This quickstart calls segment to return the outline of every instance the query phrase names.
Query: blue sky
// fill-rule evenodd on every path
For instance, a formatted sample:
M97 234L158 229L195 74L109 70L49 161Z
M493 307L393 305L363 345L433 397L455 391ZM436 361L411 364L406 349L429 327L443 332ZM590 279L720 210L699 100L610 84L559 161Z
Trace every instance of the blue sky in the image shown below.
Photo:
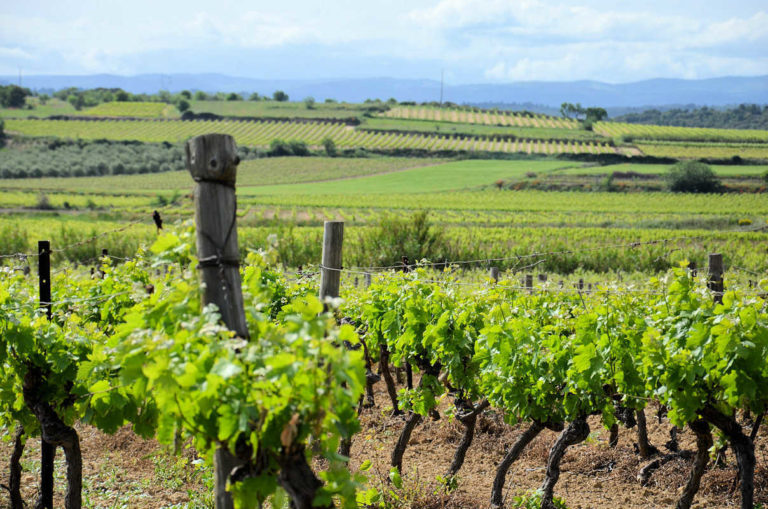
M0 74L63 74L113 73L118 74L211 72L265 79L294 79L388 77L439 79L442 68L450 84L543 80L550 81L592 79L616 83L659 77L678 78L768 75L768 4L765 0L736 2L649 0L638 2L514 0L395 0L371 2L344 0L247 2L221 1L33 1L4 3L0 8Z

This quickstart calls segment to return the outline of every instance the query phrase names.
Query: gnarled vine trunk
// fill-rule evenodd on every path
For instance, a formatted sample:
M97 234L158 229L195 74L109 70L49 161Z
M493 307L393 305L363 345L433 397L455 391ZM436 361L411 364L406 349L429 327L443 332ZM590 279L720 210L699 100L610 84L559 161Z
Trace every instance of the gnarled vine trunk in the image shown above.
M542 502L541 509L556 509L553 500L555 483L559 480L560 474L560 463L568 447L579 443L583 441L588 437L590 430L588 423L584 417L580 417L573 420L560 435L551 449L548 461L545 479L542 485Z
M291 498L293 509L326 509L334 507L333 503L322 505L312 505L318 490L322 487L322 483L317 477L307 462L303 447L299 447L292 451L281 455L278 459L280 470L278 477L278 482Z
M403 412L399 408L397 393L392 375L389 369L389 352L386 345L382 344L380 348L380 361L379 359L381 373L384 378L388 393L392 403L393 409L393 416L402 414Z
M689 479L677 504L675 509L690 509L694 498L699 489L701 480L709 460L709 448L714 444L708 423L702 420L698 420L689 424L690 429L695 433L697 442L697 449L694 464Z
M527 445L546 427L541 423L534 421L517 439L507 452L497 468L492 489L491 498L491 506L494 508L501 508L503 503L503 490L507 473L512 464L517 460Z
M391 466L397 468L398 472L402 472L402 462L404 454L412 433L415 428L422 420L422 416L414 412L411 412L392 452L391 459Z
M637 428L638 450L639 454L642 459L647 459L658 452L657 448L650 444L648 438L646 417L644 408L637 410Z
M40 424L42 440L54 447L60 447L64 450L67 467L67 491L65 497L65 509L82 509L82 459L79 438L76 431L62 421L47 401L42 399L43 385L43 377L38 368L30 365L23 384L23 394L26 404Z
M471 406L471 410L467 413L456 417L461 422L465 429L460 442L455 452L450 466L445 477L452 477L456 475L463 464L468 450L472 443L474 437L478 415L489 406L489 402L483 399L479 404Z
M741 492L741 509L752 509L754 502L754 475L755 463L754 444L750 437L744 434L742 428L733 416L727 416L713 407L707 405L700 414L704 419L718 428L725 434L729 441L737 461Z
M11 509L24 509L24 506L20 491L21 485L21 476L22 472L21 461L25 445L24 440L24 430L22 426L18 426L14 438L14 448L10 459L9 472L9 485L8 487L10 499Z

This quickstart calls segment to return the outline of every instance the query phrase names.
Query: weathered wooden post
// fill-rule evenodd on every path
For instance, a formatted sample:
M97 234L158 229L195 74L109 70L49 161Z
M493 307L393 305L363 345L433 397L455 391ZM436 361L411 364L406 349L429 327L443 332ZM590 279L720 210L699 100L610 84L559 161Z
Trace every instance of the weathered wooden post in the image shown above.
M194 198L199 276L203 289L202 306L212 303L218 306L224 324L242 338L249 338L244 310L239 269L239 254L236 221L236 196L235 192L236 172L239 161L234 140L230 135L208 134L192 138L186 142L186 167L195 181ZM224 447L216 451L214 460L215 476L215 505L217 509L233 509L232 496L225 490L231 471L241 463Z
M56 447L41 438L40 491L36 505L37 508L46 509L53 509L54 476L54 464L56 452ZM38 241L38 261L39 295L40 308L45 308L48 320L52 320L52 307L50 261L51 248L48 240Z
M330 297L334 298L339 296L340 286L340 280L342 265L342 251L344 224L344 221L324 221L324 228L323 245L322 252L321 275L319 295L320 299L324 301L326 297Z
M708 287L713 293L713 298L715 303L722 303L724 287L723 276L724 271L722 254L718 253L709 254L708 281Z
M529 274L525 275L525 287L529 293L532 293L533 289L533 276L532 274Z
M489 275L491 279L492 279L494 283L498 283L499 277L499 268L497 267L491 267L490 270Z
M366 288L370 287L370 286L372 282L372 277L371 273L365 273L364 277L365 283Z

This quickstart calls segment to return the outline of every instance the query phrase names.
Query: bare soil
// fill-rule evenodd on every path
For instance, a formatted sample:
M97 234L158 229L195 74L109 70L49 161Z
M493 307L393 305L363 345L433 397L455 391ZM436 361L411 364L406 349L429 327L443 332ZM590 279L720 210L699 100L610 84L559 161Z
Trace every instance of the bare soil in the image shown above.
M376 407L364 410L361 418L362 430L353 440L351 465L355 470L365 460L373 461L369 474L371 484L387 492L392 489L400 500L393 503L395 507L462 509L488 508L496 466L526 425L508 426L497 412L490 410L479 418L475 440L458 475L458 488L447 494L435 478L446 473L463 431L459 423L444 416L439 420L426 419L415 429L403 461L404 489L395 491L388 481L390 454L405 421L404 416L392 417L383 382L376 385ZM126 427L110 437L88 426L78 425L84 457L85 507L118 507L155 509L186 506L192 500L197 501L207 489L202 485L200 473L190 463L195 453L187 448L178 459L154 441L139 438ZM562 475L556 487L556 496L563 497L570 509L649 509L674 507L678 496L688 477L692 462L680 459L668 463L655 472L648 486L642 487L636 479L639 470L645 463L634 453L635 429L621 428L617 448L608 447L608 433L595 418L590 418L591 433L587 441L568 450L562 464ZM541 487L549 449L558 434L546 429L529 446L507 475L505 502L508 508L514 496ZM697 509L739 507L738 489L733 489L736 472L735 458L729 453L724 467L709 466L693 507ZM762 427L756 445L755 501L764 505L768 503L768 429ZM39 442L31 439L24 454L23 495L29 507L33 506L37 491L36 471L39 467ZM647 410L650 441L664 452L671 426L665 418L657 419L654 407ZM0 484L7 484L11 443L0 441ZM57 489L55 507L63 507L64 473L63 455L58 453L56 468ZM694 450L696 440L691 432L685 430L679 434L680 448ZM8 507L7 491L0 492L0 508ZM449 405L445 401L441 407L444 411ZM195 502L188 507L202 507Z

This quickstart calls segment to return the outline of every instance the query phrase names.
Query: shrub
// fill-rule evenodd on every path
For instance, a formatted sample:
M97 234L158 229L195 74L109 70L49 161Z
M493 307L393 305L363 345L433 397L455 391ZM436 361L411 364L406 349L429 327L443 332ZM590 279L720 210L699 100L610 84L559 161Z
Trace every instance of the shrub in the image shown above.
M190 103L186 100L184 99L180 99L177 104L177 109L182 113L190 109Z
M268 153L271 156L287 156L292 154L291 148L287 142L281 139L273 139L270 145L270 149Z
M303 101L307 109L314 109L315 105L315 100L313 97L309 96L310 97L306 97Z
M54 208L50 202L46 194L41 192L38 196L37 202L35 208L41 210L51 210Z
M371 264L384 266L395 265L400 262L402 256L407 256L411 262L416 262L425 258L435 261L445 259L448 255L448 244L441 229L435 228L431 222L427 211L419 211L408 217L383 216L375 227L364 230L360 237L360 254L362 259Z
M273 99L276 101L283 102L288 101L289 97L285 92L281 90L278 90L273 93Z
M322 143L325 150L327 156L331 157L335 157L337 154L337 150L335 142L331 138L327 137L327 138L323 139Z
M696 161L686 161L675 165L669 171L666 177L671 191L676 192L699 193L711 193L720 192L723 187L720 181L711 168L706 164Z
M291 140L288 144L290 151L290 153L296 156L306 156L310 155L310 151L306 143L302 141L298 140Z

